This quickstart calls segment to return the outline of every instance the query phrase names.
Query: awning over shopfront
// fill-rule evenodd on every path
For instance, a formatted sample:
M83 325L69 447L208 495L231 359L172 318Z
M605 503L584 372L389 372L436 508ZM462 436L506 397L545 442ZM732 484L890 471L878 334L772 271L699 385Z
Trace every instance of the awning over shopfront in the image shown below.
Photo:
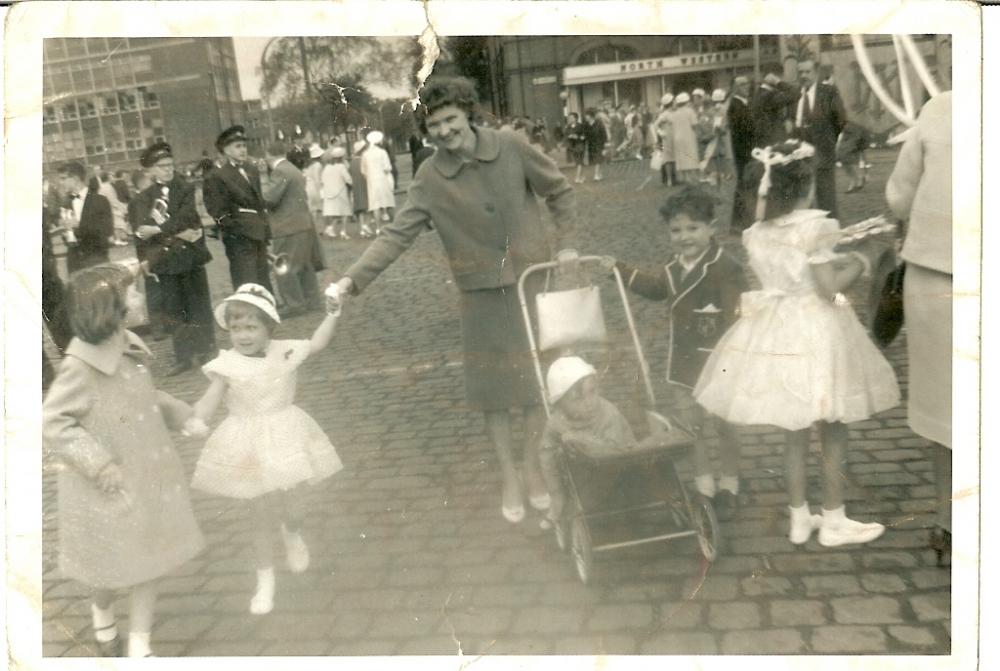
M633 60L567 67L563 69L563 86L570 86L648 77L728 68L754 66L754 49L744 49L704 53L695 53ZM762 48L760 54L761 60L772 60L778 57L778 48Z

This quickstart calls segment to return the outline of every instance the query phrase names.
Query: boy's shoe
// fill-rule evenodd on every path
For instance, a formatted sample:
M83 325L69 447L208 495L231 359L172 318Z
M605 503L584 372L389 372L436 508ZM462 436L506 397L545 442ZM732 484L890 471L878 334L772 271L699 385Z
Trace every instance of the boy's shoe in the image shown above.
M310 561L310 557L308 548L299 532L288 532L283 524L281 530L282 536L286 549L286 559L290 571L294 573L302 573L308 568Z
M843 505L841 507L832 511L824 510L819 535L819 541L822 546L829 547L851 544L861 544L870 542L881 536L886 529L881 523L862 523L845 517Z
M795 545L801 545L807 542L815 530L822 527L824 519L822 515L812 514L809 510L807 503L799 508L795 508L789 507L790 517L790 525L789 540Z
M275 589L275 577L273 568L257 569L257 585L255 593L250 604L250 611L252 614L261 615L269 613L273 610Z

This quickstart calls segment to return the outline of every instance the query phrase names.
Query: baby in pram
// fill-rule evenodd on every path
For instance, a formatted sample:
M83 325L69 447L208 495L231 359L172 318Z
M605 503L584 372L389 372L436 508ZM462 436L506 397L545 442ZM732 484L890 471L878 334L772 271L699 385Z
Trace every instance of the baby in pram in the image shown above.
M552 411L540 440L540 459L542 471L551 496L548 520L555 523L561 516L566 497L557 460L560 447L573 449L589 457L604 457L627 453L644 446L636 438L627 420L614 404L600 396L594 367L578 356L566 356L556 360L548 370L546 384Z

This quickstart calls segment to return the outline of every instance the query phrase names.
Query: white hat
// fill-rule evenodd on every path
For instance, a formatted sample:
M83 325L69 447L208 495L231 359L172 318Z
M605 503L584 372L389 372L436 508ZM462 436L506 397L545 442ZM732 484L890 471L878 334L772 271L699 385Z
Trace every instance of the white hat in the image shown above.
M367 141L371 144L375 145L379 144L383 141L384 137L383 132L375 130L370 132L367 136Z
M217 323L224 330L228 330L225 318L226 303L235 301L243 302L257 307L276 323L281 321L277 311L274 297L265 287L254 283L245 283L239 287L235 293L225 299L214 308L214 315Z
M675 101L678 104L684 104L690 102L690 95L686 92L681 92L676 96Z
M714 90L712 94L711 98L713 102L725 102L727 95L723 89L719 88Z
M324 151L319 144L314 142L310 146L309 150L309 154L311 158L317 158L321 157Z
M331 159L342 158L346 156L346 150L342 147L338 146L330 149L328 152Z
M570 356L557 359L550 367L547 374L547 385L550 403L555 404L579 381L596 373L595 368L580 357Z
M365 140L357 140L353 145L352 149L353 153L357 154L365 148L366 144Z
M700 88L696 88L691 92L691 96L699 96L704 97L705 95L705 91Z
M674 101L674 96L670 93L665 93L660 100L660 105L663 106L669 105Z

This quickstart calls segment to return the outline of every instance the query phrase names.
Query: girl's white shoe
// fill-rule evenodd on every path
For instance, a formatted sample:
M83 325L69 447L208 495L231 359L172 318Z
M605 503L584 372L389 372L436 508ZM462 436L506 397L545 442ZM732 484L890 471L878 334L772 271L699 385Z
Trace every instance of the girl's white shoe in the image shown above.
M821 515L811 514L808 504L804 504L797 508L789 506L790 518L790 525L789 540L796 545L801 545L807 542L811 536L814 530L819 529L822 525L824 519Z
M289 532L282 524L281 529L282 536L286 550L286 559L290 571L294 573L302 573L308 568L310 561L310 557L308 547L299 532Z
M864 523L847 518L845 514L845 508L842 506L833 510L823 510L822 523L819 534L819 543L825 547L832 547L850 544L861 544L870 542L881 536L885 530L884 524L876 523Z
M275 576L273 567L268 569L257 569L257 588L250 605L250 611L252 614L261 615L269 613L273 610L275 589Z

